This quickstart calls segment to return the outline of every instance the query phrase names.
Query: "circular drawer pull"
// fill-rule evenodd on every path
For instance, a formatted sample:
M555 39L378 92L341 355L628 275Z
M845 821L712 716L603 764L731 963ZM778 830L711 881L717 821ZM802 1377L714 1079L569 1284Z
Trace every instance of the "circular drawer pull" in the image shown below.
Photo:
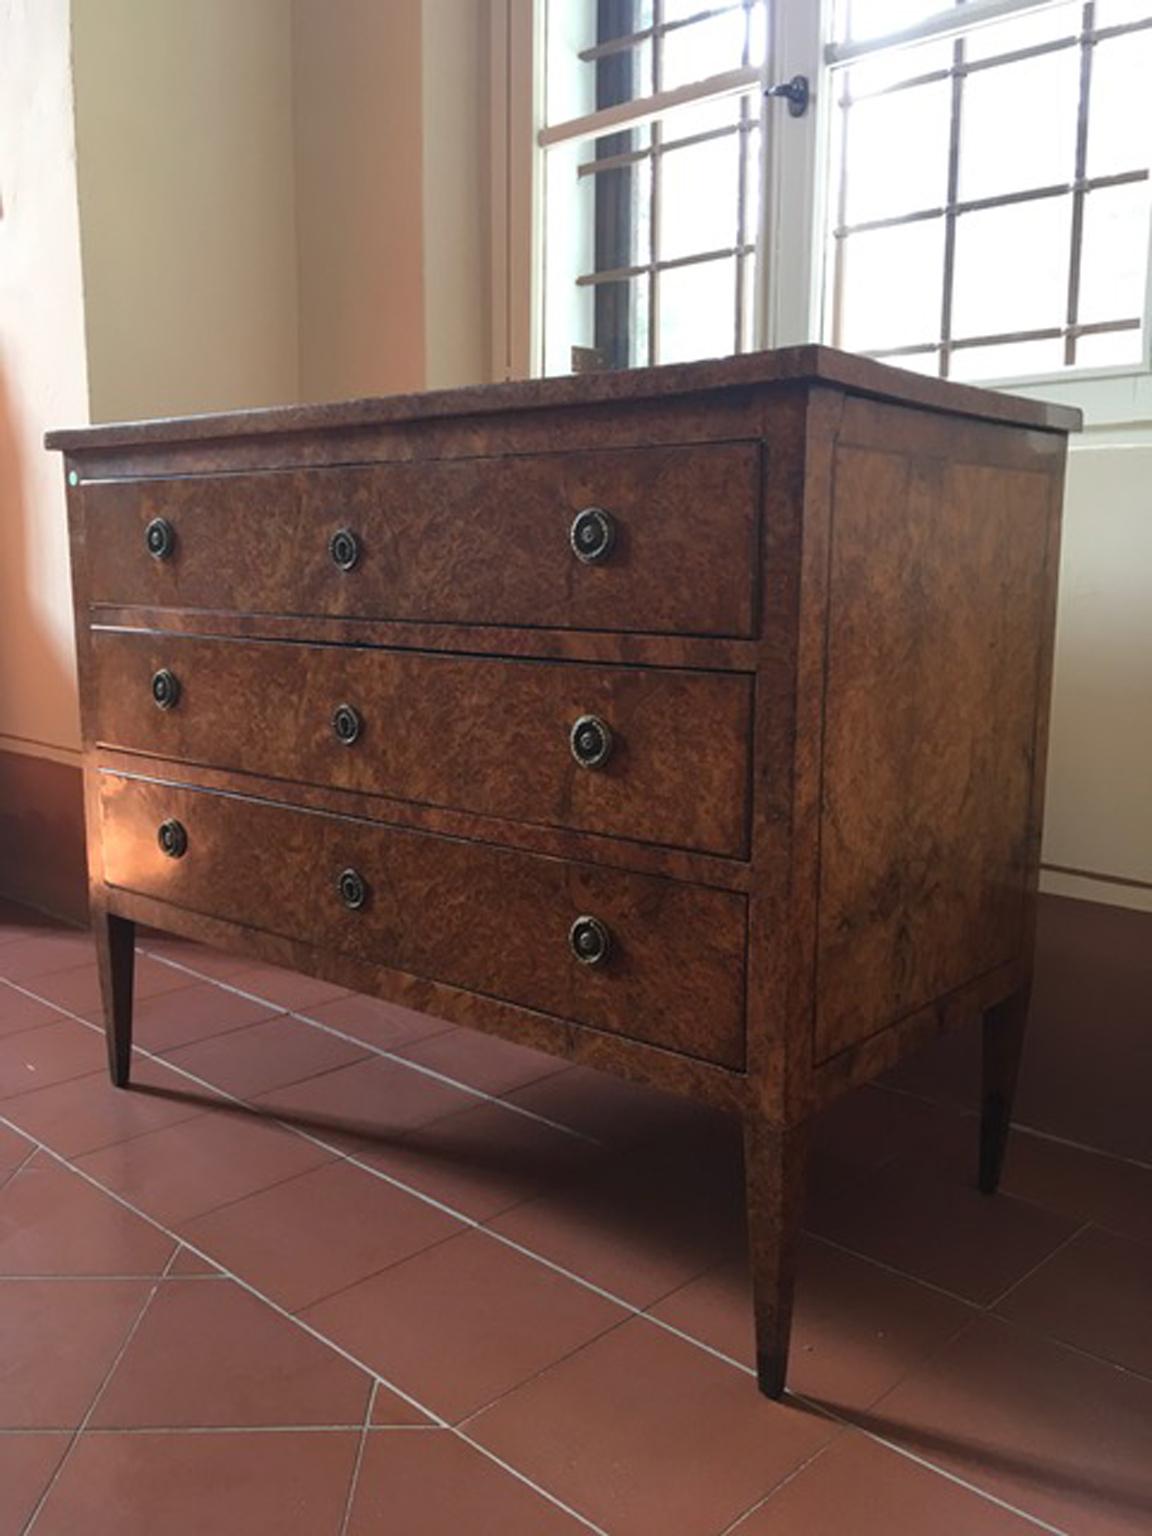
M181 685L177 677L168 668L162 668L154 674L151 681L151 693L156 706L164 712L173 709L179 701L181 693Z
M180 821L175 819L167 819L158 827L157 840L162 852L168 857L175 859L183 858L187 850L188 840L186 829Z
M570 527L570 544L574 553L582 562L590 564L603 562L610 555L616 540L616 526L611 514L598 507L589 507L578 512Z
M609 957L612 946L611 934L607 926L594 916L582 915L573 922L569 932L569 943L575 958L583 964L593 966L602 965Z
M344 905L350 910L358 910L365 905L368 895L368 885L358 871L353 868L347 868L340 873L337 880L337 888Z
M570 749L573 757L580 766L590 769L600 767L608 760L613 748L613 734L607 723L595 715L582 715L572 725L569 737Z
M176 539L174 527L164 518L158 517L151 520L146 527L145 535L148 552L157 560L168 560L174 552Z
M337 707L332 716L332 728L337 741L344 745L349 746L356 742L362 732L362 719L356 709L347 704L342 704Z
M333 533L329 541L329 552L332 560L338 569L345 572L351 571L358 563L361 554L359 538L351 529L342 528Z

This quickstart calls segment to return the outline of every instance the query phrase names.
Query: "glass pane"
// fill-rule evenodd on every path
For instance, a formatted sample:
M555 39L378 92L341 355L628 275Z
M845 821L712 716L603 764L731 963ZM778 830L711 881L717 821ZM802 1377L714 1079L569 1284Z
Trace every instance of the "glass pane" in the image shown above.
M658 257L663 261L705 251L734 247L737 242L740 138L735 134L659 154L660 198Z
M847 113L844 172L845 180L845 223L853 224L942 205L946 199L951 97L951 83L942 81L864 100L844 109Z
M1079 50L1070 49L970 74L963 83L960 167L960 197L966 201L1031 188L1070 182L1074 175L1079 83Z
M594 219L594 271L606 271L646 263L650 256L651 160L645 159L613 169L596 172L593 177Z
M745 14L742 8L715 16L703 21L667 32L660 41L662 60L661 89L671 89L739 67L743 64L746 24Z
M588 371L594 369L617 369L647 365L648 357L649 312L648 307L649 280L646 275L638 278L595 284L592 295L594 327L592 345L573 361L573 371Z
M1062 325L1066 318L1070 235L1071 197L1059 196L1010 206L961 214L957 221L952 334L958 338L1011 333Z
M1087 173L1091 177L1147 168L1152 158L1152 92L1149 88L1152 65L1152 30L1098 43L1093 51L1090 101Z
M1083 13L1082 4L1078 2L1047 9L1037 15L1018 18L976 29L968 35L965 46L967 61L986 59L999 55L1077 36Z
M611 4L597 6L550 4L546 7L546 114L549 125L650 94L653 88L653 52L650 40L592 60L580 58L580 54L601 43L628 35L651 24L651 0L616 0Z
M925 352L903 355L882 360L890 366L895 366L907 371L935 377L939 376L939 351L933 350Z
M931 342L939 338L942 299L944 220L936 219L848 236L840 242L841 334L837 344L850 350L865 351Z
M836 39L858 41L896 32L952 8L951 0L839 0L836 30Z
M955 380L978 380L983 381L1058 372L1064 365L1064 343L1062 338L1046 341L972 347L953 350L950 359L950 377Z
M953 67L954 51L950 40L915 47L882 52L850 67L846 72L847 88L852 98L858 100L893 88L906 81L948 72Z
M1152 4L1147 0L1096 0L1095 15L1095 26L1101 28L1143 20L1152 16Z
M662 271L659 275L659 319L658 362L668 363L732 354L735 343L735 291L736 265L734 257Z
M1076 355L1077 367L1107 367L1139 364L1142 360L1142 332L1139 328L1125 331L1099 333L1078 337Z
M1149 191L1147 183L1094 190L1085 196L1078 317L1081 323L1138 318L1144 314L1149 236Z
M742 238L745 243L755 243L759 237L759 227L762 173L761 156L761 136L759 126L753 126L746 132L745 165L745 206Z
M679 108L662 118L662 136L665 146L693 137L737 125L740 118L739 97L727 97L720 100L708 100L689 106Z

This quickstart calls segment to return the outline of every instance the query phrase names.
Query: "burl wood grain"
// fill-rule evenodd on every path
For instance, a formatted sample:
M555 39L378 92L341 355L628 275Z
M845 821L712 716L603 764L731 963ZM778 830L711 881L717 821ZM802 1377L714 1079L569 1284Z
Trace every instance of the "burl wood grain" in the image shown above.
M1035 861L1027 833L1033 776L1049 498L1048 475L861 448L841 448L836 459L828 596L817 978L816 1059L827 1058L1014 957L1021 948L1024 899Z
M747 636L755 627L759 448L755 443L716 446L571 453L237 475L96 482L85 487L90 602L387 619ZM603 564L584 564L571 553L569 531L574 514L591 505L607 510L617 522L616 546ZM144 529L158 515L176 529L176 550L169 560L155 561L145 549ZM362 551L355 569L341 572L329 558L329 538L341 527L356 533Z
M99 742L161 757L465 810L487 815L736 856L746 853L748 754L752 701L750 677L734 674L474 658L439 653L193 638L170 634L94 631L92 651L96 698L95 729ZM603 766L588 768L575 762L569 746L570 727L582 715L599 716L612 731L612 751ZM341 703L353 706L363 723L357 741L345 746L333 735L332 714ZM150 696L150 679L163 668L175 675L181 692L174 708L159 710Z
M736 894L454 840L192 789L105 774L102 778L102 828L107 882L179 906L511 1002L729 1066L743 1063L745 898ZM567 940L572 921L585 913L599 918L612 932L612 956L599 968L575 960ZM338 875L348 866L357 869L369 885L369 899L359 911L347 910L337 890ZM157 829L173 817L187 830L187 853L169 859L158 846Z

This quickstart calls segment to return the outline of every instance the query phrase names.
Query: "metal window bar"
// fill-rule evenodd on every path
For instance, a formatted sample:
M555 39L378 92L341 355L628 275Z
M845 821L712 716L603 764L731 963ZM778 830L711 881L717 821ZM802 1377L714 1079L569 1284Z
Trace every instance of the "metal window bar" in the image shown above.
M744 7L745 0L730 0L730 3L703 8L689 16L670 20L653 21L653 25L601 41L579 52L577 56L583 62L593 62L621 51L636 48L646 42L655 42L671 32L739 10Z

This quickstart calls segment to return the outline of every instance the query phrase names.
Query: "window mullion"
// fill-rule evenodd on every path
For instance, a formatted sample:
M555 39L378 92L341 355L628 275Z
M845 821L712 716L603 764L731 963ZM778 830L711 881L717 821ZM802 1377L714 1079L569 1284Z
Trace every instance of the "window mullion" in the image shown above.
M1065 366L1075 366L1078 336L1075 328L1079 319L1080 283L1086 191L1084 185L1087 172L1088 133L1093 47L1091 36L1094 22L1095 5L1092 0L1084 5L1082 38L1075 171L1075 187L1072 200L1072 208L1067 313L1068 330L1065 341Z

